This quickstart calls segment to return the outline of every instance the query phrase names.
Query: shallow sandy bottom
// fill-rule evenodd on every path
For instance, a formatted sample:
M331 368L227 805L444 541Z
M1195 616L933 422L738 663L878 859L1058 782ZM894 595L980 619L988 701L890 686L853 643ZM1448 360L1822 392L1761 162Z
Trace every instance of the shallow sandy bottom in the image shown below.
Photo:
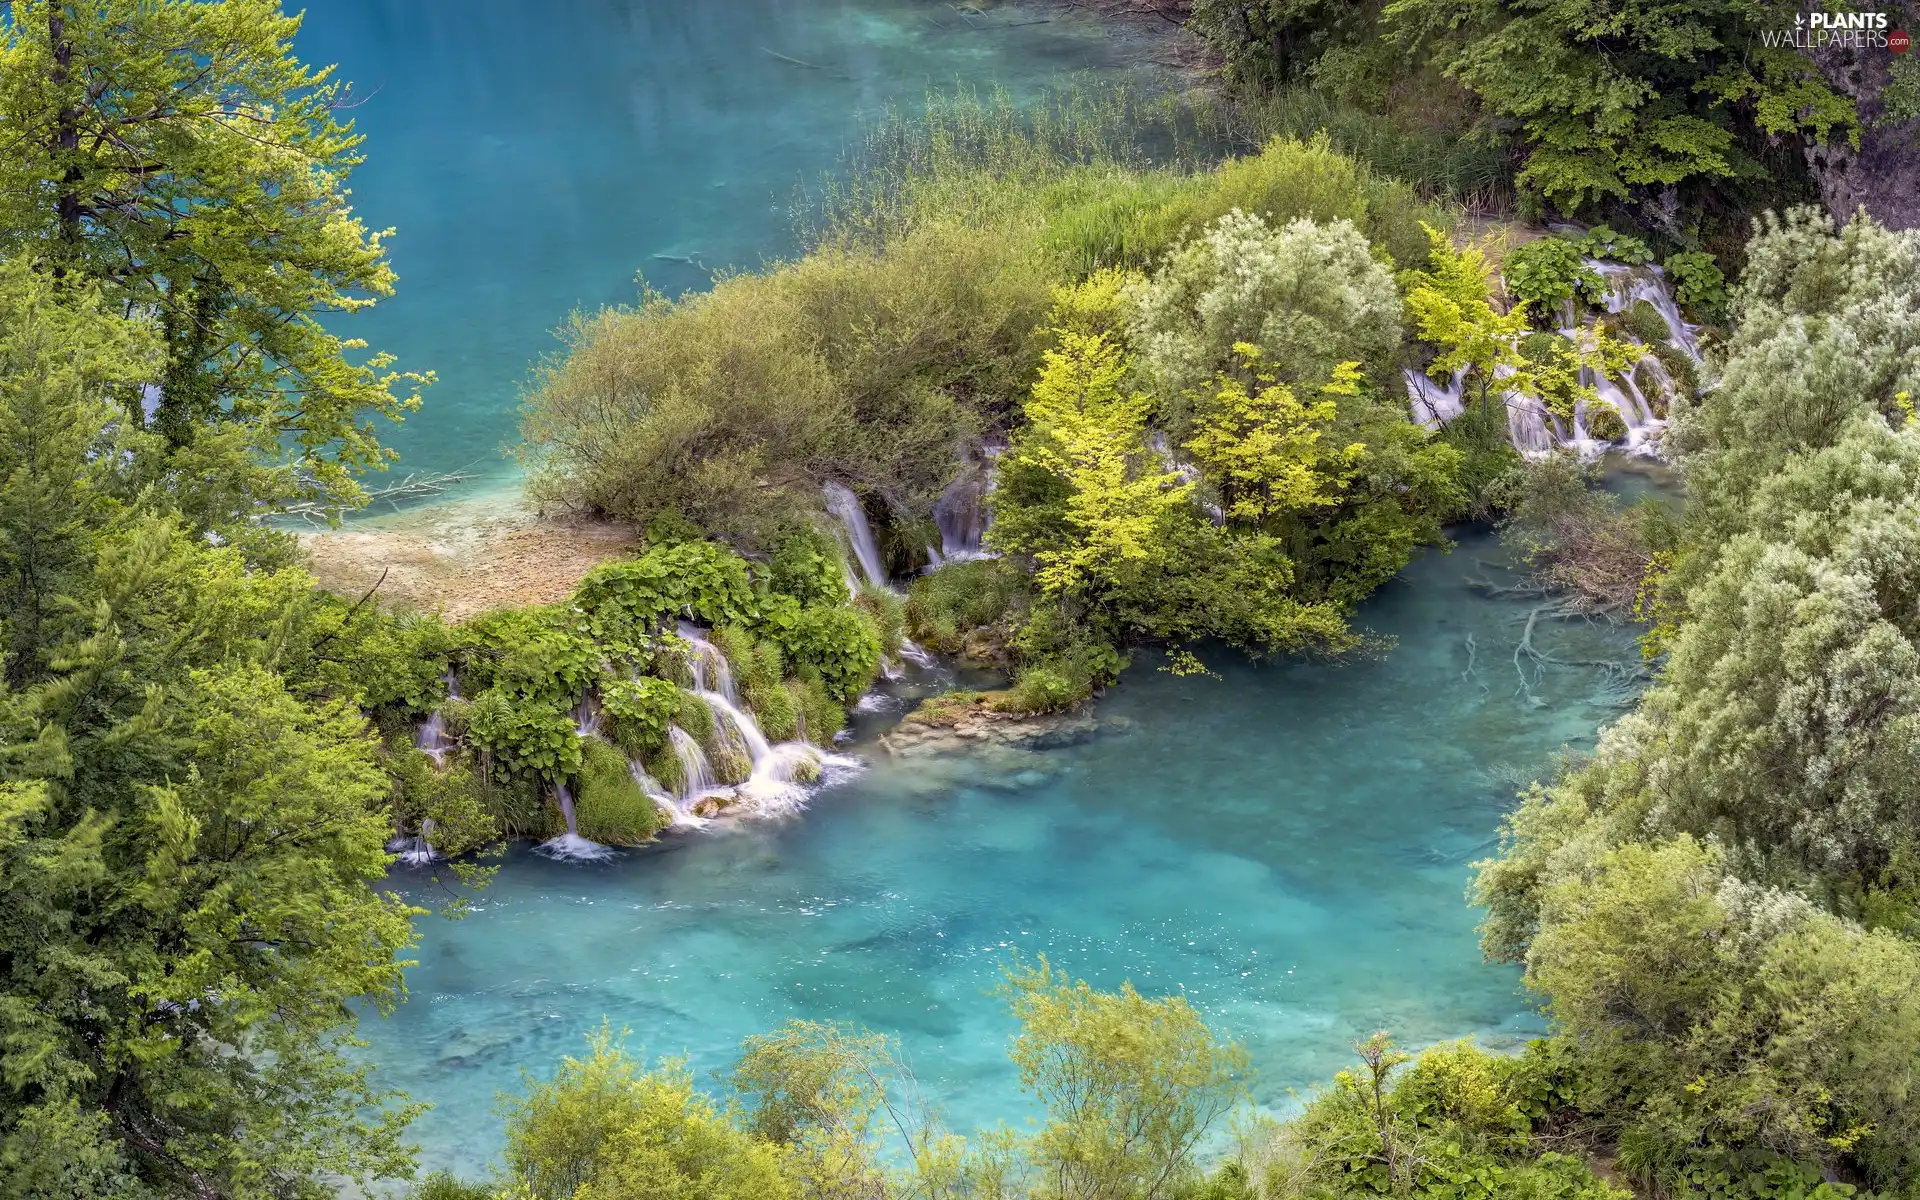
M516 487L353 522L345 528L301 534L300 540L321 583L331 590L357 598L374 587L383 605L437 612L458 621L499 607L554 602L564 598L593 565L630 552L636 543L632 531L621 524L570 517L543 517L527 506Z

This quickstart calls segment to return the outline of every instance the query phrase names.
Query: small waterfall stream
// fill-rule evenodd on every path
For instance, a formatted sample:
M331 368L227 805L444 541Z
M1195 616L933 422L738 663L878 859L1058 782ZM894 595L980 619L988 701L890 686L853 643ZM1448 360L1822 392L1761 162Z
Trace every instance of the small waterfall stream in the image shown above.
M535 850L549 857L561 860L583 862L603 860L614 856L615 851L609 847L593 842L579 834L572 795L563 781L556 781L554 785L555 798L565 820L566 832L540 844Z
M841 523L848 545L864 576L867 585L882 591L898 593L892 586L880 558L876 540L864 509L853 492L839 483L829 482L822 486L828 511ZM911 640L902 638L900 656L925 669L937 665L930 654ZM901 677L897 664L883 662L882 671L890 681ZM860 584L849 572L847 581L850 592L857 593Z
M881 561L876 540L865 512L857 496L843 484L831 481L823 485L827 509L841 524L847 536L849 547L869 586L885 590L888 586L888 578Z
M416 730L415 747L430 757L436 768L444 769L456 745L448 733L444 708L436 707ZM386 849L398 855L400 861L413 865L426 865L441 857L430 842L433 830L432 818L423 818L418 833L412 836L399 836L389 841ZM458 682L454 671L448 670L443 677L450 700L459 700Z

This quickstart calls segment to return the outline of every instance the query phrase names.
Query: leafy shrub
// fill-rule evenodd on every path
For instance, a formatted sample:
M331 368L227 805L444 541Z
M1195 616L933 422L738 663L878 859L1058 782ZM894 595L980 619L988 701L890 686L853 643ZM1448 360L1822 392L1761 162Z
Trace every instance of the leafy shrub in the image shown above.
M706 541L688 541L651 548L638 559L603 564L590 570L575 590L574 602L591 620L593 632L603 641L638 644L664 619L688 613L693 620L710 625L750 622L758 618L758 607L744 560L721 545Z
M544 696L518 697L497 686L477 695L468 710L468 731L471 742L491 760L497 770L529 780L571 778L579 772L581 749L570 704Z
M767 585L773 592L793 598L801 607L845 604L850 598L843 571L844 560L838 543L830 537L813 529L791 533L781 542L769 561L767 571Z
M1634 235L1617 232L1604 224L1591 228L1578 242L1580 252L1590 258L1621 262L1630 265L1643 265L1652 261L1654 253L1644 240Z
M799 1193L782 1168L783 1157L778 1146L754 1138L696 1088L683 1063L668 1060L651 1070L620 1047L609 1030L603 1029L589 1040L589 1054L583 1058L566 1057L552 1080L530 1083L526 1095L506 1100L507 1142L504 1158L514 1194L534 1200L614 1200L643 1195L701 1197L705 1200L795 1200Z
M1672 281L1676 300L1705 323L1716 322L1724 316L1729 297L1725 276L1713 255L1703 251L1684 251L1669 257L1664 265L1668 278Z
M607 655L577 615L559 606L495 610L469 621L464 628L472 644L462 662L460 675L472 693L493 690L507 696L543 701L553 706L570 707L596 679Z
M1538 323L1552 321L1563 303L1578 297L1589 302L1604 291L1604 280L1586 263L1580 248L1564 238L1546 237L1525 243L1509 252L1500 265L1507 290L1516 302L1528 305L1530 318Z
M583 739L582 760L574 803L578 833L590 840L608 845L633 846L647 842L667 821L654 801L646 796L632 775L627 756L607 742L596 737Z
M598 690L606 737L632 758L664 745L679 706L679 691L671 681L655 677L640 676L632 679L602 681Z
M995 710L1020 715L1034 715L1065 711L1090 697L1093 685L1090 680L1072 677L1064 670L1052 665L1031 665L1020 668L1011 687L993 697L991 705Z
M802 610L791 629L780 633L780 647L794 675L819 681L828 696L839 703L851 703L868 689L878 670L882 645L881 633L870 613L854 608L815 608Z
M481 1183L463 1181L450 1172L440 1171L430 1175L416 1186L409 1195L409 1200L493 1200L494 1194L492 1187Z
M344 692L355 695L362 709L408 715L427 714L446 697L445 675L464 639L464 634L435 615L406 614L388 615L375 610L363 610L364 615L350 617L343 612L340 638L345 650L338 662L320 663L324 676Z
M1018 572L998 558L946 563L940 569L917 578L910 587L906 611L907 629L914 639L930 649L951 655L963 652L967 633L982 627L1008 623L1025 594L1024 583Z
M1134 313L1129 334L1139 357L1134 367L1154 392L1170 435L1186 436L1184 396L1202 390L1218 375L1241 367L1240 345L1253 345L1280 381L1311 390L1331 382L1340 362L1359 362L1383 377L1400 343L1401 302L1390 271L1371 256L1365 239L1345 218L1323 225L1301 218L1275 230L1260 217L1235 210L1172 255L1163 271L1133 291Z

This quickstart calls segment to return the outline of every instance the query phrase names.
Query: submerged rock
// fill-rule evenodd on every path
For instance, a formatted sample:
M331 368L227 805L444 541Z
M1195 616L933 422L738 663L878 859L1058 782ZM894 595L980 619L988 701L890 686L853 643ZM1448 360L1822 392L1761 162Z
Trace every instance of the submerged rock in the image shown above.
M897 728L882 738L882 744L894 757L915 757L959 752L978 753L984 748L1002 748L1033 751L1055 749L1084 743L1125 727L1118 719L1099 720L1086 705L1061 713L1031 715L1002 712L992 707L994 692L953 692L928 699L906 717Z

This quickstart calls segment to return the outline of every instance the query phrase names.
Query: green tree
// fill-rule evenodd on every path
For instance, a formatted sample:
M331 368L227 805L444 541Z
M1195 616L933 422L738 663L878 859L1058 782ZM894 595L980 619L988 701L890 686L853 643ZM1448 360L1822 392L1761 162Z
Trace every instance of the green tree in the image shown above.
M507 1130L505 1198L520 1200L795 1200L802 1194L787 1172L787 1156L779 1146L743 1130L732 1115L696 1090L684 1063L669 1060L650 1070L618 1044L609 1028L590 1036L586 1058L566 1057L551 1081L529 1081L526 1094L504 1101Z
M1520 122L1529 153L1517 179L1569 213L1605 200L1626 200L1679 184L1714 185L1722 181L1765 179L1761 158L1770 139L1819 140L1856 133L1853 104L1828 86L1813 63L1790 46L1766 46L1760 31L1792 29L1796 8L1786 3L1703 3L1691 0L1394 0L1384 12L1404 36L1430 46L1438 64L1494 113Z
M1128 289L1132 307L1128 333L1140 377L1158 403L1158 421L1178 440L1187 435L1186 396L1204 393L1214 377L1240 368L1239 344L1258 347L1266 370L1296 389L1306 392L1333 381L1339 364L1358 361L1376 382L1383 379L1401 339L1401 304L1390 269L1375 257L1365 237L1345 218L1323 223L1301 217L1275 229L1259 216L1236 210L1226 214L1169 255L1166 265L1150 280Z
M365 345L330 331L322 319L365 309L394 288L382 240L351 214L344 183L358 156L359 139L339 114L348 96L330 72L301 65L289 48L300 18L283 15L278 0L90 0L15 0L0 35L0 256L26 258L61 279L96 282L118 312L156 314L164 356L150 380L159 398L150 424L178 451L218 424L242 426L247 450L278 468L252 476L248 501L305 497L339 505L360 495L354 472L383 465L392 455L379 445L375 419L396 419L419 402L409 388L428 380L390 371L391 355L360 356Z
M1120 584L1129 567L1154 557L1160 544L1159 525L1185 510L1191 486L1169 471L1145 470L1147 397L1120 391L1127 365L1121 348L1100 334L1084 335L1062 330L1060 348L1049 352L1026 409L1030 425L1013 453L1016 465L1043 471L1061 480L1066 490L1064 521L1069 535L1059 545L1029 545L1016 536L996 542L1013 552L1030 552L1037 566L1036 580L1044 594L1081 599L1094 598Z
M1024 1086L1048 1105L1048 1120L1034 1138L1032 1152L1044 1196L1068 1200L1163 1200L1192 1182L1197 1174L1193 1153L1209 1129L1244 1097L1248 1056L1240 1045L1218 1041L1183 998L1147 999L1126 983L1118 993L1101 993L1056 971L1043 957L1035 965L1010 968L1002 991L1021 1026L1010 1051Z
M1339 409L1334 397L1358 394L1359 364L1339 364L1332 380L1320 387L1321 399L1303 404L1289 387L1261 369L1259 348L1243 343L1234 348L1243 355L1243 369L1260 389L1254 392L1239 376L1220 376L1213 396L1195 403L1194 435L1184 446L1220 492L1226 518L1258 526L1279 515L1333 506L1366 453L1364 442L1328 448L1321 444Z
M90 291L8 263L0 274L0 426L8 430L0 505L0 584L17 604L5 628L8 675L0 694L0 1158L7 1180L57 1181L74 1195L325 1196L331 1181L405 1177L412 1165L399 1136L412 1110L390 1106L346 1053L356 1004L389 1005L401 992L399 953L411 939L407 908L370 887L387 870L388 782L364 718L348 699L329 695L312 667L338 606L299 571L257 569L237 547L212 547L156 502L142 475L143 438L103 396L144 362L138 330L89 306Z

